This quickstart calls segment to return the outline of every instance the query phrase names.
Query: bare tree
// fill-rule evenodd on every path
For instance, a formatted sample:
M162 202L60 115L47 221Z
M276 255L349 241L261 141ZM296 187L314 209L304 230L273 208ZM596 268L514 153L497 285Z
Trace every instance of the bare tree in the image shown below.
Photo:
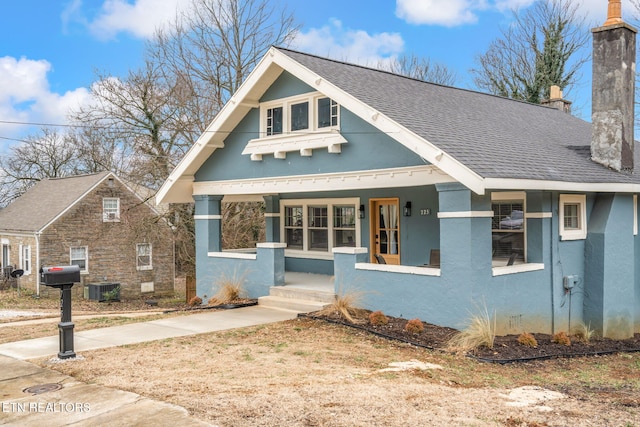
M455 84L457 77L455 72L451 70L445 65L433 62L428 58L423 58L412 55L402 55L390 62L379 64L378 68L409 77L420 80L438 84L452 86Z
M585 28L585 16L579 13L579 4L572 0L541 0L523 11L512 10L514 21L507 29L502 31L502 35L491 43L487 51L477 58L478 68L470 70L475 76L474 81L478 88L497 95L537 103L549 97L550 85L557 85L568 93L579 77L578 73L583 64L589 60L588 54L582 50L590 40L590 34Z
M37 182L43 179L69 176L82 172L80 165L77 160L77 152L74 144L67 136L48 128L43 128L39 134L26 137L24 142L11 147L9 152L6 156L0 157L0 185L3 189L0 199L0 206L6 205L22 194Z

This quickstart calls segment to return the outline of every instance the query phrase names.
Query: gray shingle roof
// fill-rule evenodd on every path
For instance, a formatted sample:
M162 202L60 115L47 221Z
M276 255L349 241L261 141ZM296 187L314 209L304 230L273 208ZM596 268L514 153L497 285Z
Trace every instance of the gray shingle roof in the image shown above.
M553 108L531 104L482 93L424 82L382 71L323 58L286 49L277 48L283 53L336 86L435 145L484 178L502 178L594 183L640 183L638 174L615 172L590 160L589 149L591 137L591 124ZM636 149L636 164L640 169L640 158Z
M32 186L28 191L5 208L0 211L0 231L29 232L39 231L65 210L78 200L88 191L104 179L111 172L102 172L100 173L62 178L45 179Z

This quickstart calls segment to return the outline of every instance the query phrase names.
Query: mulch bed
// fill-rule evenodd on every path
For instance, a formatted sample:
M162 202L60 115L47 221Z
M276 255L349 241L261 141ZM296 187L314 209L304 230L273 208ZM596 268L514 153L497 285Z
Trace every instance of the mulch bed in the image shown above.
M635 334L633 338L622 340L615 340L604 338L591 339L588 343L580 342L574 339L570 346L553 343L551 334L532 334L539 344L536 348L528 347L518 343L518 335L496 336L493 349L482 347L466 354L480 361L499 363L524 362L534 360L541 360L564 357L575 357L601 355L622 352L635 352L640 351L640 334ZM417 334L413 334L403 331L408 319L387 316L389 324L381 326L374 326L365 320L355 324L347 321L337 313L314 312L299 316L331 322L366 331L381 337L403 341L417 346L435 350L447 351L447 343L458 331L454 329L435 325L423 322L424 332Z

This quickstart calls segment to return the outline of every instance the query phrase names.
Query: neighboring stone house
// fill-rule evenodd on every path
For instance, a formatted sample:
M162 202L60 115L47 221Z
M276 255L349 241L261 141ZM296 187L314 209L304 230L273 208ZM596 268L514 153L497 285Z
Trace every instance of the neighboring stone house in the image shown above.
M557 89L547 107L472 91L434 84L386 72L280 48L271 48L157 192L160 203L195 202L197 293L211 296L211 284L224 272L242 272L250 297L277 296L291 272L318 273L331 277L335 292L356 290L363 294L365 308L445 326L461 327L482 304L495 316L498 333L567 331L582 321L606 337L627 338L640 331L640 238L638 234L639 150L634 148L635 29L624 23L617 12L601 27L594 29L593 124L567 114L568 104ZM251 252L223 250L221 242L221 203L227 200L265 201L266 240Z
M171 227L146 200L133 191L126 183L109 171L94 174L42 180L0 212L0 242L2 246L2 267L5 275L12 269L23 269L25 274L19 279L21 287L30 289L39 294L46 291L46 287L40 285L38 271L41 266L62 265L80 265L82 285L97 283L119 283L123 297L145 294L171 293L174 289L174 248Z

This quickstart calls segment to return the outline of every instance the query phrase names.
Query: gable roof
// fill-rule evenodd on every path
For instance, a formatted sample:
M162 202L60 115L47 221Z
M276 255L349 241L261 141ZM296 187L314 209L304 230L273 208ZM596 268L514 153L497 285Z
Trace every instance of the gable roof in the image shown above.
M107 178L115 175L110 172L102 172L98 173L70 177L45 179L40 181L21 196L15 200L5 208L0 211L0 231L19 232L38 232L44 229Z
M389 133L399 142L480 195L488 188L550 189L586 191L639 191L640 180L637 175L613 171L590 160L591 124L553 108L504 98L488 94L429 83L382 71L281 48L272 48L175 169L158 193L158 202L191 200L193 175L216 148L224 146L225 130L232 129L249 110L256 107L262 94L284 70L331 98L383 132Z

